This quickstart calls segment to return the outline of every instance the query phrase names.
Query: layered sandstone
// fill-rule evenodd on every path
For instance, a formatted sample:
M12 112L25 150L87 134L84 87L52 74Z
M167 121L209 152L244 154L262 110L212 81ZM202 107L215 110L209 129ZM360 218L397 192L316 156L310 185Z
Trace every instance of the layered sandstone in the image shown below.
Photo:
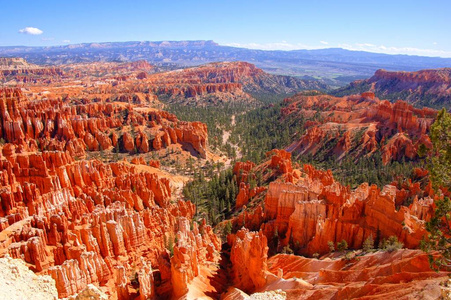
M338 93L345 94L355 90L370 91L386 99L395 101L401 98L408 102L416 105L437 108L445 107L449 108L451 99L451 68L444 68L440 69L421 70L414 72L390 71L381 69L376 71L374 75L370 78L365 80L361 80L353 82L348 86L339 90Z
M316 253L323 254L329 251L328 241L336 244L345 239L351 249L361 249L364 242L370 236L377 242L395 235L407 248L417 248L425 233L424 223L432 217L434 197L430 190L419 193L420 189L419 183L406 182L403 186L387 185L381 189L374 185L362 184L353 191L335 181L331 171L320 171L307 164L302 171L292 167L289 153L283 150L268 152L268 162L249 170L249 174L265 167L264 178L270 181L263 203L254 203L252 210L244 209L233 221L234 227L245 226L254 230L261 229L268 239L271 249L276 252L287 246L298 254L311 255ZM274 181L274 174L280 178ZM246 182L240 183L245 188ZM243 195L240 189L239 198ZM235 170L239 172L238 164Z
M429 183L424 189L420 186L428 172L416 168L414 182L407 180L380 188L365 183L353 190L336 182L331 171L318 170L306 164L302 171L292 166L289 153L283 150L268 152L268 161L258 166L237 163L234 171L242 174L241 168L246 169L247 178L258 171L263 173L263 181L270 182L263 203L253 202L251 208L244 207L231 222L234 230L246 226L228 237L231 247L232 277L235 281L234 288L225 293L225 299L245 299L255 291L284 289L288 299L357 298L362 297L379 299L383 297L425 297L430 294L437 298L443 292L440 283L446 279L444 272L436 273L430 269L427 255L419 250L371 251L365 253L361 250L366 239L373 239L375 248L384 239L395 236L402 242L403 247L417 249L426 232L424 225L432 216L435 197ZM335 246L344 239L352 250L330 254L329 242ZM268 252L276 254L282 252L300 254L308 257L292 255L276 255L268 258ZM246 179L241 182L241 186L246 187ZM321 259L307 258L321 256ZM249 232L247 228L258 232ZM272 274L264 273L268 269Z
M250 232L247 229L243 228L234 235L228 237L229 241L228 242L231 246L231 251L230 258L232 265L232 277L234 282L234 286L246 292L253 292L262 288L266 285L267 269L267 254L268 250L266 237L262 231L258 232Z
M125 106L114 103L97 102L79 105L72 105L60 99L27 102L20 89L11 89L5 88L0 91L1 134L4 140L24 149L35 150L45 150L68 151L72 157L85 155L86 150L92 151L107 150L116 147L119 152L147 152L167 147L172 144L183 143L189 144L201 157L206 158L207 138L207 128L205 124L198 122L186 122L178 121L174 115L163 111L135 109L131 106ZM136 132L136 127L140 129Z
M187 102L189 98L199 98L205 96L213 96L206 99L211 102L224 102L235 101L256 102L248 93L267 93L286 94L307 89L324 89L326 85L318 81L314 81L302 80L287 76L274 75L266 73L252 64L245 62L221 62L219 63L212 63L200 66L163 73L150 75L147 80L153 85L152 91L159 95L164 95L176 101Z
M314 155L324 157L333 156L340 160L346 157L352 157L356 159L375 152L380 149L384 163L400 159L413 160L418 158L417 150L420 145L431 146L429 138L427 134L436 114L434 110L426 108L418 109L400 100L393 104L387 101L381 101L371 93L340 98L327 95L310 96L296 95L291 98L285 99L285 106L282 110L282 114L286 117L291 117L307 119L304 125L306 131L299 139L291 144L287 149L291 152L301 155Z
M188 219L184 218L179 218L179 230L176 236L176 242L173 249L174 254L171 259L171 279L175 297L180 297L184 295L188 292L188 285L193 279L199 275L201 263L207 261L214 262L218 262L219 258L218 253L221 248L221 242L213 232L212 228L204 223L199 228L195 222L193 225L193 229L191 232Z
M299 278L311 284L311 287L305 286L301 288L286 289L287 299L331 299L336 298L343 299L366 298L364 299L429 298L438 299L443 291L439 283L446 281L446 272L435 272L430 269L426 254L418 250L400 250L392 252L378 252L353 258L349 260L341 259L315 259L298 256L281 254L271 257L268 261L268 269L274 274L282 275L283 279L287 280L294 277ZM272 286L283 286L281 282Z
M180 122L174 115L142 105L90 101L86 99L75 104L66 98L44 98L30 101L20 88L2 88L0 92L0 129L2 141L0 160L1 199L0 216L0 254L23 259L33 271L52 276L60 298L91 293L90 285L116 287L108 290L108 296L123 299L138 297L142 299L176 296L198 275L195 269L216 261L221 245L212 228L204 224L190 228L195 210L193 203L176 199L173 194L171 179L165 177L160 170L148 166L143 156L136 156L131 165L125 161L88 158L95 153L146 153L163 149L172 145L189 148L203 158L207 155L207 127L201 122ZM173 258L169 258L167 250L176 239ZM150 166L159 167L159 161L149 160ZM154 270L160 274L156 283ZM188 258L182 255L189 250Z
M43 167L40 171L31 166L25 155L8 156L4 163L3 177L8 186L1 193L4 205L1 213L6 226L2 233L1 248L13 257L22 258L35 270L47 273L55 279L59 297L67 297L79 292L89 284L104 285L114 278L116 267L123 268L122 278L126 278L122 283L125 291L130 283L127 278L137 272L137 277L140 283L140 295L155 295L150 263L158 267L158 258L166 252L168 235L174 237L180 229L190 239L179 237L180 241L188 240L192 250L198 253L197 264L201 265L209 260L214 261L220 244L210 228L205 225L201 235L195 226L193 234L185 224L182 226L179 220L191 220L194 213L194 206L189 202L170 203L171 192L168 180L146 172L138 173L134 167L120 163L104 164L97 161L86 161L76 162L67 155L55 152L45 156L36 156ZM172 259L173 272L179 272L177 263ZM147 261L138 260L143 256ZM27 183L21 183L25 178ZM194 277L188 277L187 282Z

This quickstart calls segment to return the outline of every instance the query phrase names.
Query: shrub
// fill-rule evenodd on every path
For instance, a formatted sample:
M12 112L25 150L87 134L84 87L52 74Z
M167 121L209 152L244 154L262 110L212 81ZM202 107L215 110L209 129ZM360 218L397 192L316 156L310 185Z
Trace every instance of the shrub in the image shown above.
M362 248L364 252L369 252L373 250L374 248L374 240L371 234L364 242Z
M353 251L349 251L351 252L347 252L345 255L344 259L348 261L354 258L355 256Z
M335 250L334 243L332 241L328 241L329 252L334 252Z
M391 236L387 239L388 240L384 239L379 243L379 248L384 251L391 252L402 248L404 245L403 243L399 242L397 237L395 236Z
M346 241L346 240L343 239L341 242L337 243L337 250L340 251L344 251L348 249L348 245Z

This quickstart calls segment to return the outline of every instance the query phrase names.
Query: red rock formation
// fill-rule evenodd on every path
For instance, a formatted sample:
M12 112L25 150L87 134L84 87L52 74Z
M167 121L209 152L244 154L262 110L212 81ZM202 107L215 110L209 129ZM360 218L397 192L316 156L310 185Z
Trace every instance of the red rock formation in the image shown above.
M291 98L285 99L285 107L281 109L284 116L301 115L305 118L318 118L316 122L305 122L306 131L299 140L290 145L286 150L301 155L315 155L321 152L323 156L333 155L339 160L350 156L358 158L381 149L384 163L394 160L408 159L412 160L418 158L417 151L420 144L430 145L427 133L435 115L436 111L427 108L417 109L403 101L398 101L393 104L387 101L380 101L371 93L365 93L360 96L352 96L340 98L326 95L312 96L295 95Z
M217 268L221 243L209 225L192 222L196 207L190 202L180 201L170 188L174 185L163 170L157 170L160 161L150 161L147 167L148 152L168 147L183 148L206 159L208 145L207 126L199 122L181 122L173 115L149 106L158 104L151 89L159 88L157 81L174 76L175 80L160 88L185 92L189 96L242 93L242 89L257 83L247 79L267 76L251 65L239 63L228 69L218 64L218 70L198 69L192 83L187 77L169 74L157 78L149 74L152 70L146 62L128 64L104 63L89 65L70 66L60 87L46 86L45 93L37 82L28 82L25 89L0 89L0 136L6 142L0 146L0 253L23 259L33 271L53 276L60 297L68 297L84 289L89 284L113 287L109 295L118 299L185 296L191 285L203 280L214 282L217 278L205 276L205 270ZM416 247L424 232L423 222L431 216L432 192L421 193L418 182L408 182L397 188L392 185L381 190L374 186L363 185L352 191L335 182L331 173L319 171L307 165L302 172L292 165L290 153L284 150L275 150L268 153L268 161L259 167L249 163L236 163L234 171L240 185L236 207L243 207L240 214L233 219L234 230L243 226L259 232L250 232L244 229L230 236L232 269L232 278L240 288L249 291L266 288L275 282L274 276L267 273L267 239L273 249L289 245L298 253L308 254L328 252L327 242L346 240L351 248L360 248L365 238L372 235L376 240L396 234L407 247ZM385 157L411 157L420 143L428 143L427 130L434 112L414 109L402 102L392 104L382 101L367 93L360 97L336 98L305 98L305 103L292 105L287 99L286 114L300 112L312 115L315 106L337 115L322 115L330 123L323 127L319 121L309 123L311 133L307 139L309 147L325 138L339 138L336 149L337 155L350 151L356 131L365 128L360 141L366 154L381 144L380 136L385 137ZM251 188L250 181L262 173L262 182L274 177L280 178L269 185L264 206L257 203L266 187ZM111 159L118 152L136 154L129 165L128 160ZM328 271L322 273L331 282L348 274ZM349 128L341 137L335 123L346 124ZM71 76L78 80L69 84L64 81ZM378 126L386 119L390 121L386 127ZM278 245L272 245L277 231ZM349 295L340 290L337 297ZM350 120L356 121L355 125L348 125ZM417 260L408 260L413 266Z
M421 191L419 182L407 182L401 186L387 185L382 190L375 186L364 184L352 191L335 181L331 171L320 171L306 164L303 171L295 169L287 173L278 172L279 178L273 182L271 171L274 161L278 171L279 163L285 155L283 151L274 151L268 161L251 169L249 173L258 171L266 174L263 180L271 180L263 204L252 203L254 208L244 210L231 221L235 229L244 226L253 230L262 230L268 239L273 251L280 251L287 245L297 253L307 255L329 252L328 242L337 243L345 239L351 249L361 249L364 241L371 236L377 241L396 235L407 248L417 248L425 233L424 222L430 219L433 207L433 192ZM243 181L236 202L241 205L247 202L249 190ZM288 159L284 165L291 169L291 164ZM425 176L420 171L418 176Z
M291 158L291 153L287 152L288 151L275 149L266 154L267 157L271 157L270 168L276 169L282 174L291 173L292 171Z
M155 291L154 279L151 266L147 264L145 260L141 259L142 268L138 271L139 289L140 294L139 299L145 300L154 298L156 296Z
M438 69L422 70L414 72L409 72L377 70L373 76L369 79L352 82L349 86L342 89L344 93L350 90L357 90L368 89L375 93L393 101L398 100L401 93L403 99L410 103L423 106L427 106L436 108L449 107L451 98L451 68Z
M155 94L169 96L171 100L187 103L197 103L199 102L208 103L236 101L256 102L247 92L259 93L263 92L278 93L292 93L299 90L308 89L320 89L325 87L319 81L309 81L301 80L286 76L281 76L269 74L249 63L245 62L223 62L219 63L210 63L205 65L163 73L157 73L151 75L145 80L151 84L151 89Z
M403 206L398 211L395 207L396 197L396 187L387 185L382 191L375 186L370 186L363 184L357 189L351 192L333 180L332 175L315 170L308 166L306 170L308 177L296 184L272 182L269 187L265 200L265 206L267 222L264 226L264 233L271 238L277 230L279 236L283 237L282 242L285 245L289 243L299 251L306 254L324 253L328 251L327 241L331 241L335 243L344 239L352 249L360 249L365 239L370 236L374 238L387 238L393 235L398 236L405 245L410 248L418 247L420 241L425 233L422 221L412 215L410 209ZM428 207L422 218L428 219L431 215L431 209L432 199L423 199L423 203Z
M239 188L239 192L236 198L235 207L238 209L242 207L248 203L250 197L249 192L250 194L249 188L250 190L250 185L245 183L246 182L241 182Z
M113 268L121 256L143 265L137 259L143 255L158 266L157 259L165 249L165 234L174 234L178 230L177 219L190 220L195 212L192 203L180 201L174 204L168 203L171 195L168 180L159 177L155 174L139 173L133 167L121 163L103 164L97 161L74 161L67 152L45 152L38 155L20 154L13 154L2 161L3 165L1 176L5 186L0 196L4 199L1 214L10 220L11 224L22 224L16 229L9 229L0 245L14 257L22 257L38 271L45 270L56 280L60 297L66 297L80 291L89 283L104 284L113 278ZM197 263L201 264L214 259L216 251L220 250L220 244L209 226L203 226L204 235L198 237L198 230L195 226L194 234L190 232L189 227L183 232L190 237L191 249L197 253ZM144 282L151 282L150 274L141 274L139 278ZM153 293L151 284L147 288L143 285L143 294ZM128 267L124 266L126 273L133 271ZM29 210L37 216L28 217ZM136 193L132 193L132 186L136 187ZM180 241L187 240L180 236ZM53 260L56 265L51 267Z
M253 292L265 286L267 274L267 255L268 249L266 236L261 232L250 232L244 228L237 232L235 236L229 236L229 243L231 246L231 254L230 259L232 263L232 275L235 286L247 292Z
M251 169L255 167L255 163L251 162L252 161L248 161L246 162L236 162L234 166L233 171L234 174L237 178L237 182L240 183L243 181L245 182L248 180L248 176Z
M156 168L160 168L160 161L156 160L149 160L148 165L149 163L149 166Z
M178 141L185 141L193 146L194 150L195 150L199 153L200 157L205 158L208 156L206 151L207 147L207 138L208 136L207 127L204 123L198 122L190 122L192 123L184 122L180 122L181 124L180 128L175 128L176 135Z
M444 281L445 272L436 273L430 269L426 254L418 250L399 250L390 253L386 252L376 252L348 260L342 259L314 259L291 255L278 255L271 257L268 261L269 270L274 274L283 274L284 280L289 280L294 276L312 284L310 287L304 285L300 288L286 289L288 299L300 299L364 298L369 299L396 298L418 298L429 297L438 298L441 293L439 283Z
M118 300L123 300L130 299L130 295L127 287L128 281L126 275L126 271L124 267L122 266L116 266L115 269L115 284L117 291L117 296Z
M110 103L89 103L85 105L73 106L61 100L48 100L29 102L19 89L5 89L0 89L0 132L3 139L7 142L13 143L32 151L37 149L48 150L69 151L72 156L84 156L86 151L106 150L117 146L118 138L116 131L124 123L139 126L146 125L148 133L156 133L157 138L153 142L154 149L160 149L174 143L186 143L192 146L194 150L198 152L201 157L205 158L208 143L207 128L205 124L198 122L180 122L174 115L161 111L152 110L147 113L134 113L132 108ZM145 131L139 131L134 139L131 133L126 131L121 138L120 148L127 152L136 152L144 153L152 151ZM122 119L121 114L127 114L127 120ZM160 141L162 135L165 143Z
M197 223L193 223L193 230L190 232L190 225L188 219L184 218L179 218L179 230L177 233L177 242L173 247L174 254L171 260L171 279L174 293L172 294L176 297L180 297L188 292L188 285L199 273L200 262L205 261L217 262L219 258L215 253L221 249L221 244L217 236L213 233L212 228L204 223L201 226L201 230L198 229Z
M135 112L132 105L127 107L110 103L90 103L73 105L62 100L46 100L28 101L19 89L3 89L0 99L1 134L6 143L1 147L0 170L1 189L0 226L2 233L0 241L0 251L25 260L34 271L50 274L55 279L60 297L67 297L84 289L88 284L109 285L116 283L117 297L127 299L130 282L128 278L136 273L141 288L140 295L144 298L157 295L151 274L150 262L159 269L160 256L166 253L166 236L174 236L180 230L178 220L185 219L189 223L194 214L194 205L189 202L173 201L170 186L170 180L161 176L161 172L150 173L142 166L145 162L142 157L136 157L133 161L137 166L122 162L103 163L97 160L75 160L75 156L82 157L88 151L111 150L113 144L128 151L151 151L146 148L147 138L144 131L161 132L163 137L162 148L179 141L191 146L202 155L206 155L207 141L207 127L202 123L179 122L174 115L162 111L154 110ZM189 226L182 231L187 238L179 238L178 250L188 247L198 266L217 260L220 243L210 227L203 225L201 235L196 225L191 233ZM184 267L174 259L174 274L180 273ZM138 128L135 139L127 129L131 123ZM166 277L163 286L171 284L171 278ZM162 290L165 296L172 292L170 288ZM121 139L115 134L123 126ZM152 161L151 166L159 167L159 161ZM129 112L124 119L125 109Z
M47 78L53 78L58 77L64 75L61 69L57 67L44 67L28 63L25 59L21 58L12 58L2 57L0 60L0 75L7 78L8 80L13 79L24 82L32 82L42 81L42 77Z

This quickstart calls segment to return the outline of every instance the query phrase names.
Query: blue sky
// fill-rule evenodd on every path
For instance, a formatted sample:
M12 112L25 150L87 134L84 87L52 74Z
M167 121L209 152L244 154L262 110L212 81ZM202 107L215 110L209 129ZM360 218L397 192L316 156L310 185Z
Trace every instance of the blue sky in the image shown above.
M0 4L3 13L0 19L0 46L10 46L17 45L38 46L72 44L90 42L185 40L214 40L220 44L261 49L308 49L338 47L349 49L376 52L451 57L451 41L449 17L451 10L451 0L410 0L348 1L344 0L276 1L257 0L225 1L214 0L206 1L94 1L10 1L2 0Z

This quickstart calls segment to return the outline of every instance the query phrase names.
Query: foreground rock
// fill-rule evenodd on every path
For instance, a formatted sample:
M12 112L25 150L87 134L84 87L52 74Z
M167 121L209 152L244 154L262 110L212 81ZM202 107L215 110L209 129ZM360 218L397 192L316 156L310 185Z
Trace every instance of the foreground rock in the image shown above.
M294 289L286 289L287 299L351 299L364 297L366 299L439 299L442 292L441 283L448 279L446 272L437 272L430 270L427 255L419 250L399 250L392 252L378 252L348 259L311 259L298 256L281 254L270 258L268 262L269 270L276 274L283 274L284 279L296 277L312 284L312 288Z
M72 296L67 299L72 300L106 300L108 299L107 295L98 289L95 285L89 284L80 292L80 293L74 296Z
M5 299L17 300L30 299L42 300L57 299L58 295L54 280L49 276L39 276L30 270L28 268L22 260L17 259L13 259L8 256L0 258L0 298Z
M231 235L228 242L232 246L230 261L231 259L233 274L234 286L246 292L253 292L260 289L265 286L267 279L267 255L268 249L266 236L261 232L250 232L246 229L242 229L233 236Z

